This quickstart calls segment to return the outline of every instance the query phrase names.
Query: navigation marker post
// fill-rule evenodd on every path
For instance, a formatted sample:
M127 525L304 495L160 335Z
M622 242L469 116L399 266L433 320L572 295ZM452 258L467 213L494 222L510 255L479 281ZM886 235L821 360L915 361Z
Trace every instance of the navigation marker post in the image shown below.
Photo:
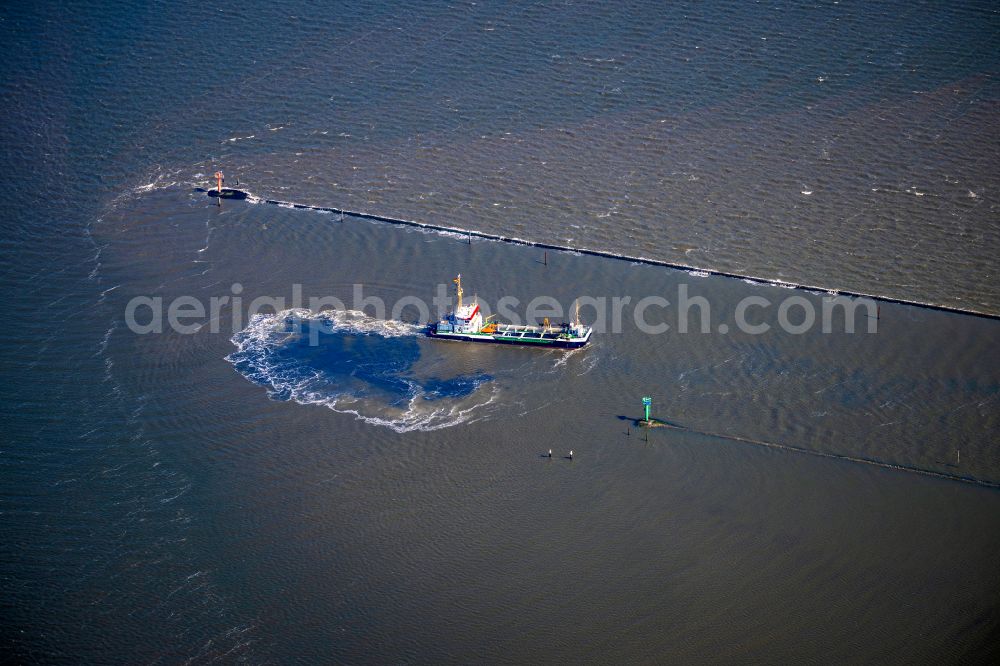
M217 204L221 207L222 191L222 185L224 178L224 174L220 171L216 171L214 175L217 181L217 193L218 199Z
M652 402L652 398L647 396L642 398L643 406L644 404L645 417L644 422L649 426L650 420L650 410Z

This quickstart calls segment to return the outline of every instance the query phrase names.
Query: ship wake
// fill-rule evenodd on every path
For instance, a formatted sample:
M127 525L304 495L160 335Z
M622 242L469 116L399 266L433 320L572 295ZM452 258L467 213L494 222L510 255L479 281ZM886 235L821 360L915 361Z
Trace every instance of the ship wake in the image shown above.
M435 430L477 420L485 415L485 408L495 401L499 390L491 376L481 372L449 372L438 366L428 370L421 361L422 328L405 322L376 319L358 311L313 311L297 309L277 313L255 315L247 326L231 338L237 350L225 358L247 379L266 388L271 399L326 406L337 412L351 414L367 423L388 427L398 432Z

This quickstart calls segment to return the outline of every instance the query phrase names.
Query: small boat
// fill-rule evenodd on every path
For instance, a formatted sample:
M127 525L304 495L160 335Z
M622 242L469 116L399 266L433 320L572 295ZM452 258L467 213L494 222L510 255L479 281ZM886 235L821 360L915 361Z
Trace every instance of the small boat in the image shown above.
M457 285L457 305L454 311L446 315L443 319L429 327L427 333L430 337L471 342L481 342L525 345L556 348L578 348L587 344L592 334L592 327L584 325L579 321L579 305L577 301L574 322L550 325L547 318L542 326L505 324L492 321L493 315L484 318L476 299L470 304L463 304L463 293L460 275L452 281Z

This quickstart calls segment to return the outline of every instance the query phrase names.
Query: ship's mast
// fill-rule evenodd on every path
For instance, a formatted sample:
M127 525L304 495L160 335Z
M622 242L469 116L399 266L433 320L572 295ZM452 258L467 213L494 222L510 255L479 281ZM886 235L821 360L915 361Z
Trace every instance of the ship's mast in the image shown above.
M460 273L454 281L457 286L457 305L456 312L462 308L462 300L463 292L461 284L461 277Z
M578 329L580 325L579 312L579 301L577 298L575 301L575 325Z

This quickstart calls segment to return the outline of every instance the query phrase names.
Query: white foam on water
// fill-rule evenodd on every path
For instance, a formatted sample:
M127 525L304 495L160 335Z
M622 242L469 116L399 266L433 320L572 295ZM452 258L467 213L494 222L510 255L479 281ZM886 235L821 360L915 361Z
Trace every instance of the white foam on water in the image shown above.
M118 323L116 319L105 332L98 346L97 352L93 355L96 357L100 357L104 355L106 351L111 338L118 325Z
M432 431L481 420L473 417L473 413L493 403L499 394L499 387L492 385L490 394L487 400L464 408L456 405L434 409L428 412L422 412L416 407L425 394L417 392L413 395L406 410L392 418L364 415L360 411L350 408L338 409L337 401L328 399L318 401L313 404L321 404L335 411L353 415L358 419L370 424L388 427L399 433L417 430L422 431Z
M322 320L327 332L341 332L359 335L379 335L386 338L421 335L425 328L419 325L395 320L383 320L372 317L362 311L354 310L324 310L317 312L304 308L296 308L282 311L272 315L255 315L244 332L254 327L258 337L268 326L272 332L277 330L291 319L312 320Z
M500 391L499 387L491 384L486 392L479 389L490 382L488 378L474 380L471 394L455 398L428 399L430 392L418 383L401 377L408 388L405 407L380 403L365 393L347 386L338 387L324 383L321 369L311 371L300 363L279 357L275 354L284 346L300 338L302 332L290 324L297 320L320 323L326 332L338 332L351 335L376 335L385 338L413 337L423 333L424 327L400 321L377 319L357 310L313 312L307 309L291 309L271 315L256 314L246 327L230 338L237 350L225 358L247 378L269 388L268 394L275 399L287 398L303 405L321 405L339 413L349 414L369 424L388 427L397 432L430 431L471 422L485 417L484 408L496 401Z
M142 194L161 189L166 189L177 185L177 181L173 180L166 180L165 174L159 174L154 180L148 183L137 186L133 189L133 193L138 194Z
M552 369L557 369L566 365L572 357L573 357L586 349L584 346L579 348L570 350L551 350L550 353L556 354L556 359L552 366Z
M458 240L467 241L470 235L467 232L443 230L439 229L433 229L425 227L419 227L419 232Z

